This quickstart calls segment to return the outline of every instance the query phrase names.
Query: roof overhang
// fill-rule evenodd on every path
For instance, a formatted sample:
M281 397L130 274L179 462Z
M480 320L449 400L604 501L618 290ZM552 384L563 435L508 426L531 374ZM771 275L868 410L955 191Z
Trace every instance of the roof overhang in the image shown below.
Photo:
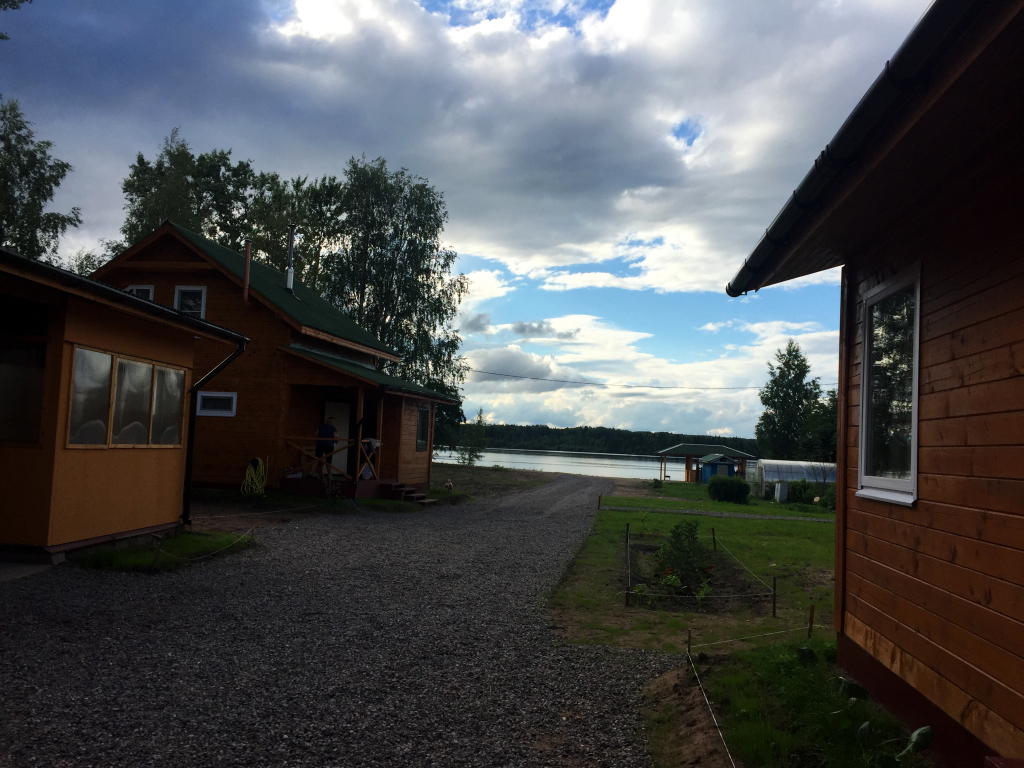
M201 337L237 344L249 341L245 336L217 325L185 315L169 307L135 297L109 285L84 277L47 263L29 259L13 252L0 248L0 268L4 273L14 275L96 303L114 308L120 311L166 325L188 330Z
M878 241L895 222L925 201L940 186L949 183L987 141L1017 126L1024 115L1024 0L1002 3L985 3L974 0L935 0L830 142L727 287L727 294L734 296L842 265Z

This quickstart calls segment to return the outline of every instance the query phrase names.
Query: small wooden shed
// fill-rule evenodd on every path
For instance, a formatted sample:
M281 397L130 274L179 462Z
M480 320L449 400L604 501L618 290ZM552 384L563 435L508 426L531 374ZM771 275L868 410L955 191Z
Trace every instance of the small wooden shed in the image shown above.
M840 662L913 727L931 725L937 736L934 749L950 765L981 768L986 754L1024 759L1024 2L994 3L935 1L839 130L728 287L732 297L842 264L840 324L835 624Z
M435 405L453 403L450 397L380 370L382 361L399 361L397 354L297 279L289 280L285 273L169 222L96 271L94 277L157 303L176 307L243 333L253 340L244 357L227 372L218 375L200 391L196 430L195 483L210 486L239 487L252 458L267 462L269 485L298 492L323 492L325 472L340 493L363 496L422 494L428 488L431 472ZM316 462L316 429L332 417L340 439L324 462ZM218 352L201 339L196 348L196 371L206 373L218 362Z
M0 249L0 466L0 555L16 559L59 559L65 550L107 540L173 528L181 522L187 459L187 411L193 375L193 351L199 338L225 358L234 345L244 346L245 337L55 267Z

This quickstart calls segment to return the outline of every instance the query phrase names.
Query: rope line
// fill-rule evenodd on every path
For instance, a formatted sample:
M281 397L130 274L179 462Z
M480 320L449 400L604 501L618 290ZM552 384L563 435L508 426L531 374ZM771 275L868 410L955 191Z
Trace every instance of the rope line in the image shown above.
M801 625L789 629L739 638L735 638L694 645L690 647L694 648L698 648L734 642L739 642L764 637L772 636L800 630L805 630L806 626Z
M222 548L206 554L194 557L181 557L167 552L160 547L157 548L161 554L180 560L195 562L217 554L235 545L252 533L255 527L254 525L246 533L242 534L234 541Z
M467 369L475 373L524 380L530 380L591 386L637 388L664 390L717 391L750 390L762 390L764 386L724 387L700 387L665 385L643 385L555 379L486 371L471 368ZM838 386L838 384L829 384L821 386Z
M733 767L736 768L736 764L729 749L721 728L718 722L708 697L701 682L691 655L688 651L687 658L690 663L696 680L707 705L714 724L719 734L726 752Z
M716 537L717 543L722 543L723 549L739 563L750 574L767 588L771 590L771 586L745 565L725 546L720 537Z

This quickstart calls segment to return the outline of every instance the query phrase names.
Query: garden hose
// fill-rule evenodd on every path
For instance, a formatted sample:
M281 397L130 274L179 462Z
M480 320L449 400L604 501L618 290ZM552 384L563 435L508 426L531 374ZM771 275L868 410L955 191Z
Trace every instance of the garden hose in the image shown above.
M247 468L244 480L241 487L241 491L244 495L261 496L265 495L267 476L266 466L262 460L258 458L253 458L250 462Z

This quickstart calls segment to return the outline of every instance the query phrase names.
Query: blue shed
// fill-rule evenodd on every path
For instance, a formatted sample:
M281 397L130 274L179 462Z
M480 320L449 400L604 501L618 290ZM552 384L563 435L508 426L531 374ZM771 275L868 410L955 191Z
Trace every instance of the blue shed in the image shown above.
M701 483L706 484L709 480L711 476L716 474L730 477L734 476L736 469L736 462L723 454L710 454L699 459L700 473Z

